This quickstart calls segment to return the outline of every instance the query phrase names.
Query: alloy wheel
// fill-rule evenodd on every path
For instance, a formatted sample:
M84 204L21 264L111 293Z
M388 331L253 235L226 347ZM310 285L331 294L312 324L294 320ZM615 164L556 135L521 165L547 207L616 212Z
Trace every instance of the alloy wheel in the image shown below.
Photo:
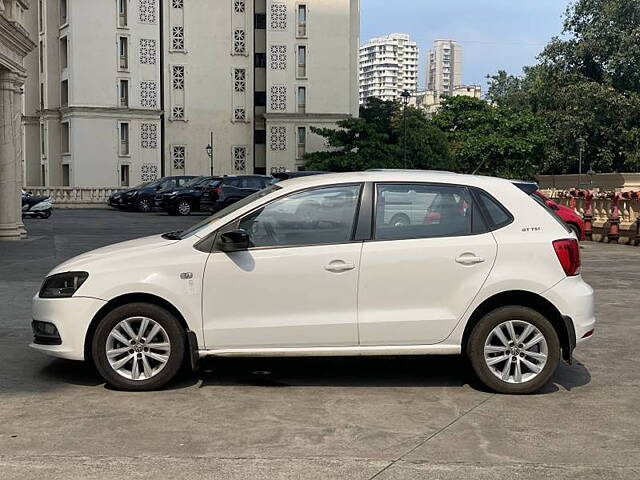
M183 200L179 202L178 207L178 213L183 216L188 216L191 212L191 207L189 202L185 200Z
M149 379L157 375L165 366L170 358L171 344L167 332L159 323L148 317L131 317L123 320L113 327L107 338L105 350L108 362L114 371L126 379L140 381Z
M484 358L487 365L492 374L504 382L518 384L529 382L539 375L545 367L548 357L548 346L547 341L541 331L529 322L521 320L509 320L498 325L489 333L484 345Z
M138 208L141 212L147 212L151 211L151 202L148 198L144 198L139 201Z

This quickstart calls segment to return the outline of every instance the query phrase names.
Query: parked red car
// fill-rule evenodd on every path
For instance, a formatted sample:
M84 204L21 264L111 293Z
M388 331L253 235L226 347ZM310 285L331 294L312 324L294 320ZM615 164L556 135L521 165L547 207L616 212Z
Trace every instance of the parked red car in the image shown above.
M580 241L584 240L584 223L582 218L572 209L563 205L558 204L544 195L543 193L537 190L533 193L541 198L546 204L548 206L558 214L573 231Z

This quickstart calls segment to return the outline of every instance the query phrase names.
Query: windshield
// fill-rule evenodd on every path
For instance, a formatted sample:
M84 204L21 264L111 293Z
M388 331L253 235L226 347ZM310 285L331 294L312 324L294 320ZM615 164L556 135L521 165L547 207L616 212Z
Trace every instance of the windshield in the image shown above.
M207 226L212 222L231 214L255 201L272 193L283 188L277 185L271 185L227 207L220 210L201 222L184 231L180 235L180 239L186 239L197 233Z
M143 188L151 184L153 182L144 182L140 184L132 188L136 189Z

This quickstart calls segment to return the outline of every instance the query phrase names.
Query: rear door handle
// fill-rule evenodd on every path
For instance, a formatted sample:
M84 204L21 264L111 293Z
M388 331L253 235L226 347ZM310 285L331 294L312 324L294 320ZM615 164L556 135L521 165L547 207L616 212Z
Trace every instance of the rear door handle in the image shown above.
M334 273L340 273L348 271L355 269L355 264L345 262L341 260L334 260L324 267L327 271Z
M486 260L485 259L474 254L469 253L465 253L457 257L455 261L461 265L470 266L482 263Z

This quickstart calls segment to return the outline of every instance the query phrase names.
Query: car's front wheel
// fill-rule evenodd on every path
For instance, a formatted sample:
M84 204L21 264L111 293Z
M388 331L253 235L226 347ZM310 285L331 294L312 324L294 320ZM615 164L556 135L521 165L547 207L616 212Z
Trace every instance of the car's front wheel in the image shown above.
M535 392L550 381L557 368L560 358L560 345L557 333L549 320L535 310L520 306L505 306L489 312L476 324L469 338L467 353L476 375L487 387L499 393L514 394L525 394Z
M176 213L181 216L187 216L191 214L192 210L192 206L190 201L186 199L180 199L177 204L176 209Z
M106 382L117 389L133 391L142 391L159 389L173 379L184 361L186 338L184 330L174 315L159 306L146 303L131 303L116 308L107 314L100 322L94 334L92 345L92 356L97 369Z
M153 202L151 198L146 197L142 197L137 201L136 205L136 209L141 212L146 213L150 212L152 210L153 206Z

